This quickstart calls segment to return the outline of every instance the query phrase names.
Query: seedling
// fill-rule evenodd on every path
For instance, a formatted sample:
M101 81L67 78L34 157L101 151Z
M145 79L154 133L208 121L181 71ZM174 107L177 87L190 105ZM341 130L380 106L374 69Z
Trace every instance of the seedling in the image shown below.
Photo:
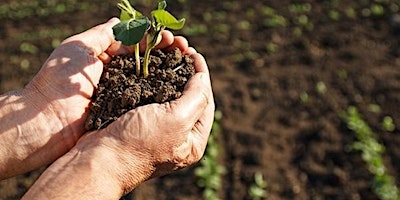
M256 172L254 176L254 182L250 187L248 191L248 193L253 200L259 200L265 198L267 195L268 194L266 190L267 188L267 182L264 180L263 175L262 173L258 172Z
M396 127L392 118L393 117L387 116L386 115L383 119L383 120L381 124L382 128L386 131L393 132L396 128Z
M203 188L203 199L208 200L219 200L218 194L222 187L222 176L227 172L224 166L218 163L218 159L220 155L220 147L218 143L218 135L221 132L220 121L222 117L222 113L219 111L215 111L215 119L213 124L211 133L208 141L208 145L203 159L200 162L200 166L196 168L194 172L198 179L198 186Z
M140 12L135 10L131 5L128 0L123 0L117 4L118 8L122 10L121 11L120 18L121 22L113 27L113 31L116 39L117 40L121 41L124 45L129 46L134 45L136 68L136 75L139 76L140 74L140 64L139 47L139 43L142 39L145 33L149 29L150 23L147 17L143 16Z
M150 53L152 49L160 43L161 39L161 32L166 28L174 30L178 30L183 28L185 22L185 18L178 20L171 14L167 11L165 9L167 5L165 1L159 2L157 9L151 12L151 20L134 9L128 0L123 0L117 5L121 10L121 17L120 15L121 22L113 27L113 31L116 39L122 42L122 44L128 46L135 45L136 70L136 74L140 76L139 43L147 33L146 40L146 48L143 59L143 75L145 79L150 74L148 69Z

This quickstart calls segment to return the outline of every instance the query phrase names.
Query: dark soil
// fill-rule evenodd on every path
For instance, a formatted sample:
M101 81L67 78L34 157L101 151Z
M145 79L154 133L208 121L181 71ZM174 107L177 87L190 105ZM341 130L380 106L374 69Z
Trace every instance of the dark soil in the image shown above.
M105 66L100 80L96 90L92 97L92 102L90 106L90 111L86 123L86 129L90 130L103 128L110 124L123 114L139 106L155 103L162 103L176 99L180 97L187 82L195 72L193 62L188 55L182 55L180 50L177 48L170 52L164 53L160 50L152 51L149 63L149 76L144 79L142 74L137 77L136 72L135 58L131 55L118 56L114 57L110 63Z
M377 135L378 141L385 145L384 161L389 174L395 178L396 184L400 186L400 30L399 10L392 11L400 6L400 0L375 1L371 0L340 0L330 1L308 0L282 0L276 1L264 0L242 1L237 0L223 1L206 0L200 1L178 1L185 4L170 0L168 7L178 17L180 10L187 11L186 35L191 45L205 56L210 69L217 108L223 113L222 132L219 137L222 153L219 161L226 169L220 193L221 199L237 200L250 199L247 190L253 182L254 172L261 172L268 183L268 199L276 200L307 199L355 199L378 199L372 189L372 177L358 151L350 151L349 147L354 140L353 134L341 120L339 115L351 105L356 106L366 121ZM8 19L1 22L0 37L0 92L23 87L39 69L51 51L51 38L30 40L18 35L22 31L33 33L57 27L70 34L78 32L77 27L87 28L119 14L114 1L94 1L102 10L68 13L59 17L26 18L22 20ZM202 189L198 187L193 167L174 174L151 180L138 187L127 199L172 199L187 200L202 199ZM0 182L0 199L16 199L23 194L40 172L38 171ZM288 20L285 26L271 27L268 20L272 17L263 14L265 6L273 8L276 13ZM26 41L36 45L41 50L36 54L22 53L18 47ZM380 125L384 116L392 116L396 129L392 132L385 131ZM290 10L292 4L309 3L312 7L308 12L297 13ZM378 3L385 11L379 15L366 15L369 8ZM154 5L139 4L137 8L145 13ZM30 68L21 68L19 60L30 60ZM298 23L298 18L306 16L309 24L303 25ZM370 111L371 104L380 106L380 112ZM331 11L339 13L339 19L332 19ZM355 12L352 17L347 16L350 7ZM319 89L321 85L325 86L324 90ZM105 117L100 124L109 119Z

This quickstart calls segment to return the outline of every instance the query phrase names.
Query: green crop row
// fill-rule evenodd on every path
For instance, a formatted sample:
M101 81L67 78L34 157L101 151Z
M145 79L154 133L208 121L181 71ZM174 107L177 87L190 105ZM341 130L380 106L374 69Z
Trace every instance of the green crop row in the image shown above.
M203 158L200 162L200 166L195 169L195 174L198 178L198 186L203 189L203 198L207 200L215 200L219 199L218 195L218 191L222 189L222 177L225 173L225 167L218 163L218 159L220 155L220 146L218 143L217 138L221 131L220 122L222 115L220 111L216 111L215 116L215 120L213 124L211 133L209 139L207 148L205 154Z
M49 16L55 14L61 14L66 12L79 11L83 11L88 9L90 5L88 2L84 2L76 0L65 0L61 2L54 0L40 1L35 0L31 1L12 1L8 3L4 3L0 4L0 19L6 18L7 19L17 20L26 18L34 16L40 17L44 17Z
M399 190L395 184L394 178L388 173L385 167L383 160L383 155L386 147L377 141L377 136L363 119L361 115L358 111L356 107L352 106L348 108L347 112L342 115L342 119L347 123L347 127L354 132L356 140L351 145L352 149L356 150L360 152L363 159L367 165L368 169L374 176L372 186L373 190L380 199L385 200L400 200L400 195Z
M216 200L220 199L218 194L222 187L222 180L223 176L226 172L225 166L224 166L219 163L220 151L221 146L218 142L218 137L221 131L221 127L220 122L222 115L220 111L215 111L215 119L212 127L212 131L210 135L207 148L204 156L199 165L194 172L198 179L197 186L203 189L203 198L206 200ZM264 198L268 195L267 188L267 183L264 179L262 172L256 172L254 176L254 182L249 186L248 191L248 197L253 200L259 200Z

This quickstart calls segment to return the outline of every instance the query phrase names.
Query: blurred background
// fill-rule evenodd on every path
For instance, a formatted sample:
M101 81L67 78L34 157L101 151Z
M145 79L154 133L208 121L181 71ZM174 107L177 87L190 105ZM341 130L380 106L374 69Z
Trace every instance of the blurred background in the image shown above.
M194 167L144 183L122 199L339 199L399 199L400 167L400 0L278 0L261 0L243 1L237 0L203 1L185 0L167 0L167 9L179 18L185 17L187 22L183 30L174 33L187 37L190 44L206 57L211 73L217 109L215 122L205 157ZM1 0L0 7L0 93L24 87L38 71L51 52L67 37L85 30L120 14L115 0L96 1L92 0ZM0 199L19 199L45 168L0 182ZM154 8L157 2L150 0L131 0L133 6L145 14Z

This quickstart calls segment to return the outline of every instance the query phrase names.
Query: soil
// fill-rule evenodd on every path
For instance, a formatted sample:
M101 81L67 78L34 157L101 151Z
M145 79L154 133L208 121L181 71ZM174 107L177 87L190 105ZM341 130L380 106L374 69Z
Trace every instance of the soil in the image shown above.
M193 62L188 55L183 55L177 47L173 51L165 53L160 50L152 51L149 60L149 75L145 79L142 74L136 76L136 63L133 55L114 56L110 63L105 66L103 72L96 90L92 97L92 101L89 110L89 114L86 121L85 128L89 130L104 128L110 124L123 114L139 106L155 103L162 103L176 99L180 97L187 82L195 72Z
M356 106L377 136L378 141L386 147L383 157L388 173L394 177L396 184L400 186L400 50L398 11L392 10L400 5L399 0L377 1L368 0L352 1L320 1L316 0L296 1L285 0L275 1L258 0L248 1L205 1L187 1L183 4L169 2L168 9L174 11L185 10L190 11L185 29L190 29L185 33L191 45L204 55L209 65L217 108L224 114L221 121L222 131L218 139L222 153L218 162L226 168L219 196L223 199L237 200L250 199L247 193L256 172L261 172L268 183L268 199L379 199L372 191L373 176L368 170L359 153L348 148L354 141L354 135L340 119L340 114L350 106ZM42 50L37 55L21 54L21 58L30 60L31 68L21 68L14 56L20 53L19 46L24 41L16 37L18 30L33 32L63 24L62 30L74 30L79 26L90 27L118 14L113 1L98 3L101 11L70 13L71 19L65 17L29 18L22 20L4 20L0 34L0 92L23 87L39 69L51 51L47 45L51 40L29 41ZM193 167L144 183L123 199L202 199L202 189L198 187ZM16 199L22 195L41 171L41 170L0 182L0 195L5 199ZM287 19L286 26L271 27L266 20L271 18L263 14L265 6L273 8L276 13ZM295 3L309 3L313 8L305 13L294 13L288 8ZM390 116L394 120L395 130L390 132L382 128L381 123L385 116ZM367 15L368 9L373 4L381 4L385 12L379 16ZM307 15L308 25L299 24L297 20L302 15ZM152 8L140 3L138 9L144 12ZM340 14L338 19L327 14L333 10ZM355 16L347 16L348 8L354 8ZM379 105L378 112L371 110L371 105Z

